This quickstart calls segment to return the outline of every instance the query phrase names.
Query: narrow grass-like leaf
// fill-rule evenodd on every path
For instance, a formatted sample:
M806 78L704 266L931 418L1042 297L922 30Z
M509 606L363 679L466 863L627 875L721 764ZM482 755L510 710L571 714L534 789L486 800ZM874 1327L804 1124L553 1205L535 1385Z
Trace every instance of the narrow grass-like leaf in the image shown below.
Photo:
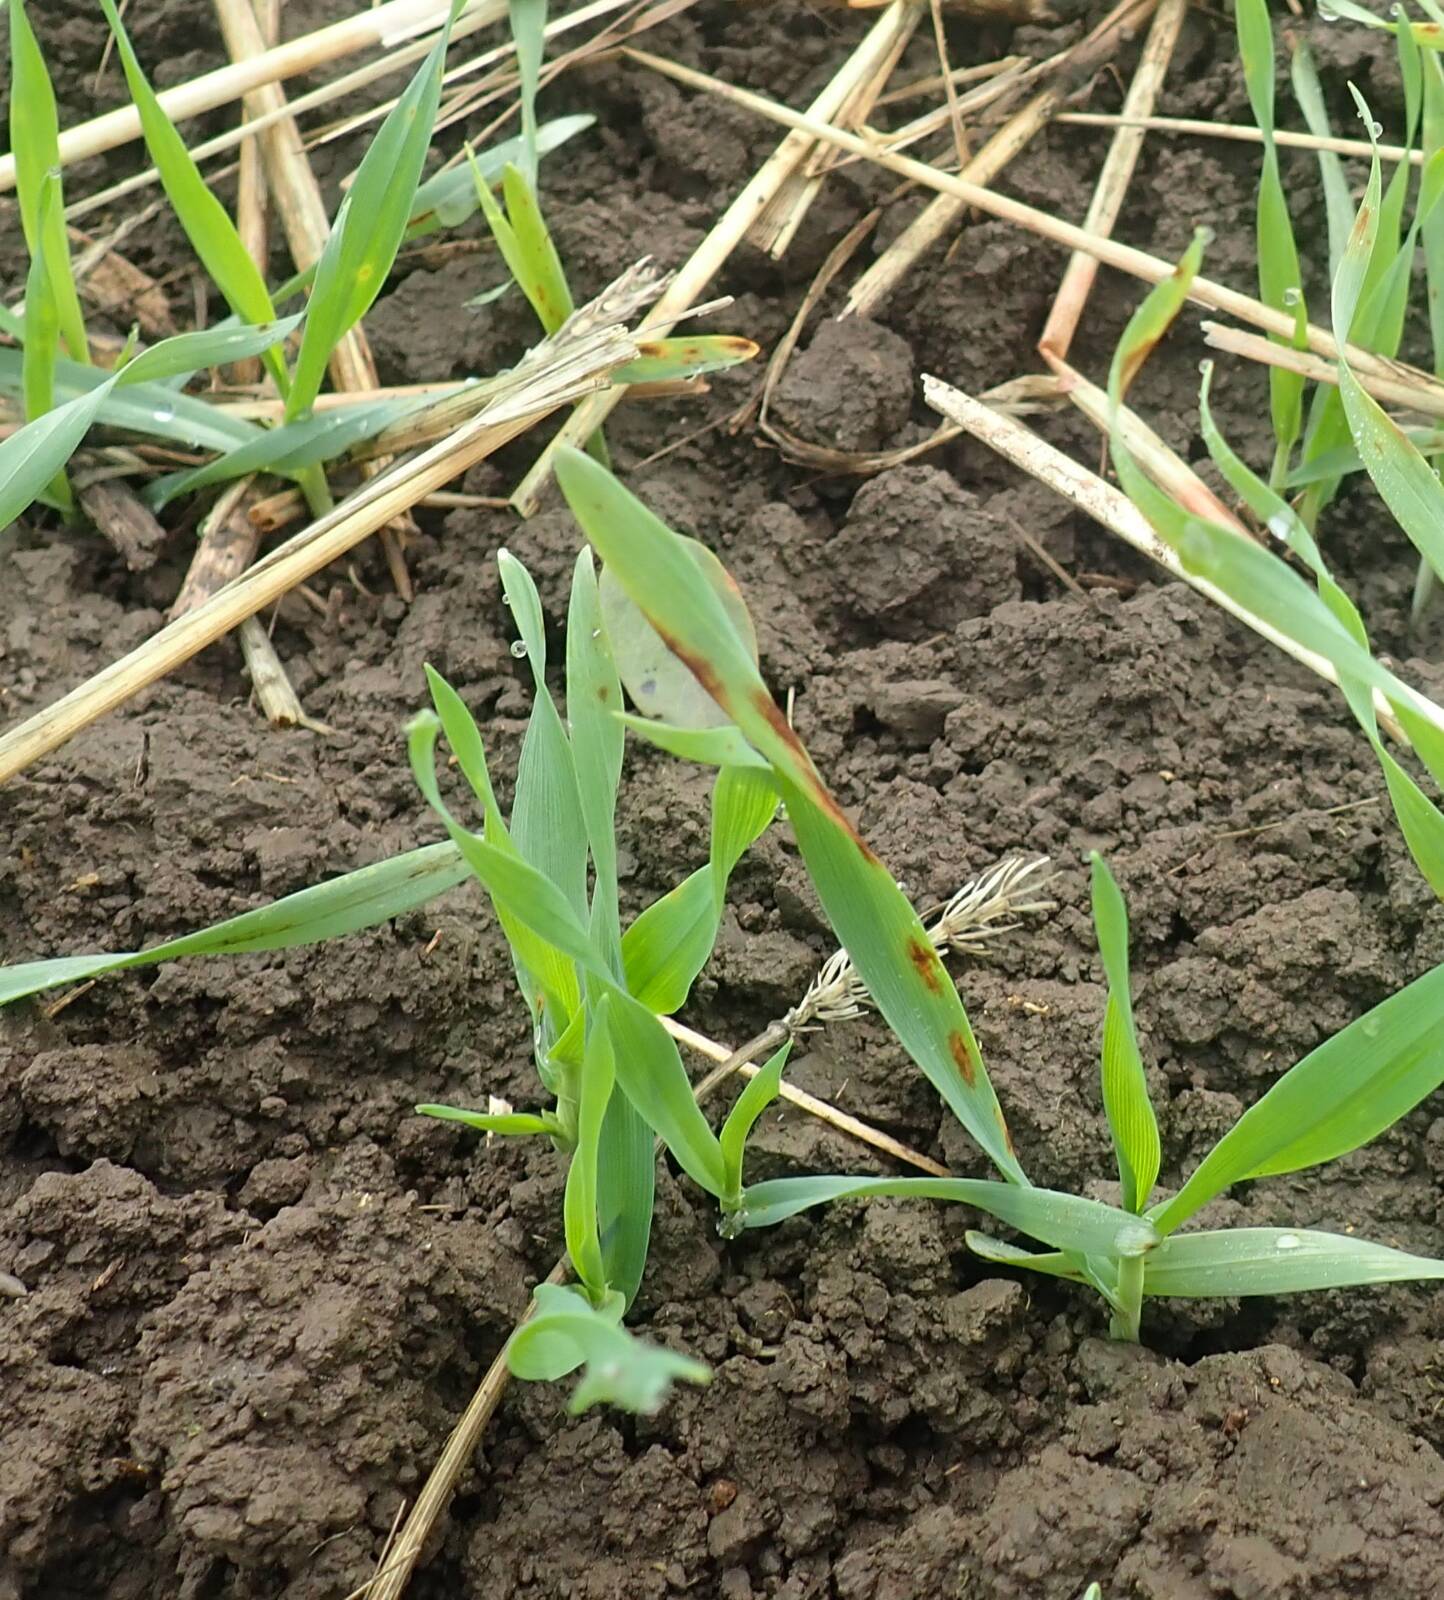
M370 308L383 287L407 229L433 131L452 24L463 0L454 0L436 44L376 132L353 178L316 267L306 322L285 417L292 421L310 408L319 393L332 351Z
M508 1136L555 1135L559 1130L555 1119L548 1114L508 1113L478 1113L461 1108L435 1103L422 1103L413 1107L416 1113L437 1119L457 1122L480 1132Z
M1110 453L1122 488L1189 572L1204 579L1282 634L1331 662L1341 674L1380 691L1393 701L1408 700L1413 693L1399 679L1382 667L1314 590L1274 554L1238 532L1187 514L1142 473L1115 425L1110 434ZM1110 404L1119 407L1125 388L1163 336L1183 303L1200 260L1201 242L1197 237L1174 274L1154 287L1131 318L1115 352L1109 382Z
M646 1123L660 1136L683 1169L704 1190L720 1200L726 1193L726 1174L720 1146L698 1105L675 1043L652 1012L619 989L611 989L610 1020L618 1084Z
M1388 1282L1444 1278L1444 1261L1418 1256L1355 1237L1315 1231L1268 1228L1245 1228L1172 1235L1145 1259L1144 1293L1151 1296L1202 1297L1272 1295Z
M75 282L61 196L58 112L51 80L28 17L25 0L9 0L11 66L9 120L10 146L15 158L15 184L23 232L32 261L42 256L57 332L75 362L88 363L89 357L84 318ZM43 196L49 183L55 190L54 202L47 210ZM31 291L27 285L27 311Z
M210 191L186 145L160 103L142 69L113 0L99 0L114 35L131 97L139 116L147 148L180 223L213 283L238 317L250 324L273 323L276 313L260 271L226 210ZM288 378L284 361L275 349L266 350L263 357L281 395L287 394Z
M424 712L413 719L408 731L408 746L413 773L425 798L446 826L451 837L500 910L583 969L604 978L608 975L572 905L553 881L517 853L496 846L457 822L441 798L435 771L435 742L441 726L437 717Z
M962 1002L916 914L893 878L849 822L764 686L746 646L688 547L606 471L572 449L558 453L557 476L574 514L605 561L671 652L691 670L703 690L774 767L787 811L823 905L881 1013L969 1132L1011 1182L1025 1182Z
M56 364L55 398L58 405L107 385L95 421L119 428L172 440L187 447L225 451L261 436L264 431L250 421L231 414L196 397L167 389L160 384L128 383L123 387L108 388L113 375L99 368L62 359ZM23 394L23 356L19 349L0 348L0 390L17 396Z
M694 673L676 654L615 573L604 567L599 584L602 612L614 660L632 701L645 716L660 719L662 727L723 733L733 725ZM713 552L695 539L673 535L693 560L754 666L759 658L756 636L748 610L734 579ZM714 745L698 741L696 749L723 749L721 740ZM709 760L708 756L688 754L688 759ZM685 753L673 743L661 746ZM740 733L736 740L746 749Z
M563 1211L567 1250L577 1276L595 1301L606 1293L607 1285L599 1234L597 1190L599 1157L604 1118L615 1078L614 1050L608 1024L608 1001L604 995L596 1004L587 1031L581 1076L576 1140L568 1168Z
M646 1265L653 1213L656 1165L653 1130L625 1092L611 1095L603 1125L597 1199L604 1272L608 1284L630 1305L638 1290Z
M621 684L604 635L592 552L584 548L575 565L569 605L566 644L567 680L567 719L576 782L593 864L594 878L591 913L593 933L616 973L621 974L621 959L615 830L615 808L623 757L624 729L617 716L622 704Z
M1266 0L1235 0L1235 16L1238 44L1249 98L1263 142L1262 168L1257 196L1256 233L1260 298L1272 309L1287 312L1301 306L1302 280L1290 216L1280 175L1274 135L1274 51L1271 22ZM1269 380L1276 447L1274 481L1281 481L1301 426L1304 378L1287 368L1269 367ZM1301 348L1301 339L1291 341Z
M1079 1283L1087 1282L1086 1278L1071 1256L1062 1252L1037 1253L996 1239L991 1236L972 1230L966 1230L965 1241L970 1251L984 1260L997 1265L1016 1267Z
M1367 632L1354 602L1333 579L1313 537L1294 510L1257 477L1228 446L1216 426L1208 402L1210 374L1206 366L1200 397L1201 428L1209 452L1229 483L1274 536L1281 539L1313 571L1322 602L1364 651L1368 649ZM1444 816L1382 742L1373 699L1368 687L1341 669L1339 687L1369 741L1382 768L1398 822L1414 859L1435 892L1444 898ZM1419 736L1423 751L1430 750L1430 739L1443 739L1425 722ZM1423 723L1407 708L1395 712Z
M1368 1143L1444 1082L1444 969L1443 965L1421 977L1324 1042L1283 1076L1214 1146L1178 1194L1149 1213L1161 1233L1171 1233L1210 1200L1239 1181L1290 1172L1324 1163Z
M74 452L115 391L131 384L149 383L179 371L195 371L197 354L214 348L214 336L210 331L174 336L142 352L121 369L0 441L0 527L7 526L43 493ZM228 343L245 345L247 337L261 340L248 348L263 348L276 339L273 325L265 329L239 329L230 334Z
M742 1196L743 1166L746 1142L757 1120L780 1092L781 1076L792 1047L791 1039L782 1045L746 1085L732 1107L719 1134L726 1178L724 1205L740 1204Z
M502 193L509 234L498 237L498 244L513 276L527 298L546 334L556 333L575 307L562 263L543 218L534 189L516 167L508 166L502 174Z
M1115 1145L1125 1209L1141 1213L1157 1177L1161 1161L1161 1147L1155 1115L1150 1101L1134 1024L1130 990L1128 917L1122 894L1101 856L1092 854L1092 908L1098 944L1108 983L1102 1052L1102 1084L1105 1109Z
M535 1032L541 1035L544 1015L550 1019L545 1030L553 1045L579 1013L581 991L574 963L546 939L538 937L505 902L492 895L492 904L510 947L519 984L530 1011ZM487 842L499 850L520 856L520 851L510 836L492 786L481 736L471 713L455 690L428 665L425 669L434 705L458 765L482 808Z
M545 32L547 16L547 0L509 0L509 18L516 54L520 93L523 150L521 169L529 185L535 188L538 171L538 134L536 103L541 65L545 47Z
M1341 256L1352 222L1353 208L1341 158L1334 151L1320 150L1318 160L1324 197L1329 243L1329 263L1331 277ZM1295 96L1311 134L1318 138L1330 138L1333 133L1312 53L1305 42L1298 40L1294 46L1291 65L1291 77Z
M510 830L521 854L559 889L578 918L587 918L587 872L588 834L570 742L546 680L547 664L546 625L539 594L524 566L503 547L496 558L505 596L520 634L520 645L533 679L534 701L519 759Z
M749 767L771 773L771 765L749 745L735 725L699 729L682 727L625 712L620 719L626 727L648 742L680 758L716 767Z
M863 1178L838 1176L773 1179L744 1190L745 1227L772 1226L804 1210L836 1200L875 1197L938 1199L973 1206L1056 1248L1081 1255L1142 1255L1159 1242L1153 1228L1143 1219L1095 1200L1056 1191L986 1180L929 1178Z
M204 929L141 951L64 957L0 968L0 1005L55 986L77 982L127 968L146 966L180 958L275 950L322 942L399 917L467 880L471 872L454 845L442 842L390 858Z
M629 991L651 1010L666 1016L680 1009L716 944L729 878L741 856L769 826L777 810L777 791L769 769L762 773L754 768L724 768L718 775L713 798L710 862L641 912L623 935L622 948Z
M60 190L58 174L51 172L42 176L36 232L27 279L25 306L25 335L22 356L22 382L25 418L31 422L51 411L55 403L54 384L60 345L60 329L57 304L48 255L48 237L52 231L50 224L60 209ZM68 514L74 510L74 499L63 468L50 483L49 496Z
M630 384L685 379L728 368L753 359L759 354L759 346L749 339L731 335L682 337L638 342L639 357L615 370L612 375L613 383Z
M162 477L147 487L144 499L157 510L183 494L263 470L297 478L309 467L336 460L355 445L437 402L437 395L399 397L337 410L315 411L292 422L258 432L242 446L232 447L206 465Z
M407 243L444 229L459 226L475 214L480 202L471 165L465 162L439 171L420 185L414 198L406 232ZM519 136L473 153L475 168L488 183L498 180L508 164L525 164L525 141ZM537 153L543 157L594 124L595 116L579 114L549 120L537 129ZM299 277L286 285L291 293L306 285Z

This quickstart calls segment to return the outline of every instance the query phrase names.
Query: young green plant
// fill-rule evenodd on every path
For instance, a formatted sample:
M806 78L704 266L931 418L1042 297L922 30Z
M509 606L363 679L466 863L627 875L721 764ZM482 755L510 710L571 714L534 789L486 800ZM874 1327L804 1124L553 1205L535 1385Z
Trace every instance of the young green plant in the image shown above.
M633 723L662 747L703 762L736 761L748 750L772 772L817 894L879 1010L1004 1180L859 1178L840 1175L778 1179L744 1187L734 1226L765 1227L829 1200L875 1196L931 1197L970 1204L1051 1249L1039 1253L973 1234L974 1249L991 1260L1089 1284L1106 1300L1115 1337L1137 1339L1143 1300L1149 1296L1245 1295L1444 1276L1444 1263L1342 1235L1292 1229L1241 1229L1179 1234L1175 1231L1232 1184L1331 1161L1375 1137L1444 1082L1444 967L1436 969L1318 1048L1240 1119L1172 1198L1149 1205L1160 1166L1160 1143L1132 1018L1126 916L1121 896L1100 860L1094 863L1094 910L1109 995L1103 1046L1103 1100L1114 1138L1121 1194L1119 1206L1031 1185L1019 1164L959 997L896 882L851 825L763 684L706 563L604 470L578 451L564 450L557 459L558 480L583 530L677 665L690 671L708 717L706 727Z
M568 620L565 716L550 694L545 622L536 588L523 566L503 550L498 566L535 690L508 818L493 787L479 728L459 695L436 673L428 672L434 710L416 718L407 736L413 773L450 838L150 950L34 962L0 971L0 1004L57 984L180 957L285 948L336 937L400 916L471 876L482 882L511 950L518 983L532 1020L535 1064L547 1102L521 1112L485 1113L435 1104L418 1108L493 1135L548 1138L568 1159L563 1224L576 1287L546 1287L508 1354L517 1375L554 1377L587 1366L573 1404L654 1405L674 1378L703 1381L707 1371L691 1360L630 1339L620 1325L645 1266L653 1203L654 1139L660 1135L683 1168L732 1216L741 1208L746 1134L778 1089L787 1047L774 1054L737 1100L719 1135L703 1118L674 1042L659 1019L683 1005L718 936L728 879L745 851L770 823L778 805L774 784L756 765L723 768L714 787L708 862L622 927L614 814L626 727L611 640L633 662L654 648L641 620L616 593L603 597L587 550L576 563ZM443 734L482 817L479 832L457 817L442 794L435 747Z

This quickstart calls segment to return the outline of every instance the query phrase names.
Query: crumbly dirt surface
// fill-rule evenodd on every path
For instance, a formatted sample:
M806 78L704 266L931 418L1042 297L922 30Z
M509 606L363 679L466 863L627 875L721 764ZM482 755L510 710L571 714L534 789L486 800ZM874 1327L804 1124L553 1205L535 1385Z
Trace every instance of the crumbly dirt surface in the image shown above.
M0 1600L339 1600L369 1575L390 1528L560 1245L561 1168L548 1150L474 1139L409 1113L416 1100L536 1102L527 1028L500 937L465 889L388 926L320 949L174 966L105 980L54 1012L31 1003L0 1014L0 1266L30 1292L0 1301ZM889 1202L843 1206L726 1244L703 1197L665 1168L638 1325L714 1364L711 1388L680 1392L657 1418L569 1417L558 1387L513 1389L410 1588L417 1600L644 1600L683 1593L732 1600L1072 1600L1095 1578L1110 1600L1415 1600L1444 1595L1444 1299L1424 1287L1148 1308L1147 1349L1110 1345L1099 1308L1065 1286L1009 1280L965 1253L961 1210ZM1095 1073L1103 994L1087 921L1086 849L1106 850L1132 906L1137 1005L1172 1183L1286 1065L1444 955L1444 916L1407 860L1367 749L1325 688L975 444L955 444L871 480L820 476L721 426L641 464L741 404L758 374L720 374L706 397L622 408L608 428L619 469L665 519L717 547L748 593L766 671L839 794L918 901L931 901L1012 850L1053 856L1058 909L958 975L1027 1168L1039 1182L1105 1191L1112 1158ZM430 512L411 552L416 603L392 597L374 551L316 580L329 614L283 605L274 634L298 691L334 736L268 730L249 706L235 646L217 646L0 793L0 954L6 959L150 943L437 836L407 770L400 731L434 662L468 698L508 784L528 703L492 561L502 541L528 563L558 616L578 534L555 505L523 526L498 510ZM910 444L932 428L916 379L933 371L975 391L1027 371L1063 258L1001 223L975 219L909 278L875 324L837 321L831 297L808 328L772 415L802 439L856 451ZM643 251L680 264L777 137L746 114L615 62L566 77L546 109L594 111L598 126L546 168L547 204L578 294L591 294ZM195 534L180 518L154 567L136 575L92 533L29 523L0 534L0 721L11 726L156 629L176 592ZM1325 1171L1248 1187L1217 1207L1220 1219L1345 1229L1432 1254L1443 1249L1444 1107L1436 1096L1369 1149ZM721 1040L741 1040L795 1001L831 944L785 828L742 863L719 946L686 1019ZM415 258L367 321L385 382L434 381L511 361L531 338L522 307L463 305L495 279L489 257ZM701 0L648 46L800 105L837 67L864 25L833 6ZM1166 255L1211 224L1210 272L1246 288L1254 158L1239 146L1149 142L1119 233ZM862 1020L807 1039L792 1079L968 1173L979 1160L878 1024ZM633 749L620 819L625 896L640 907L706 858L706 777ZM853 165L834 177L780 266L745 248L725 272L726 327L773 346L831 245L892 184ZM1409 550L1358 492L1333 513L1327 543L1386 651L1430 657L1439 635L1408 637ZM94 84L104 31L90 0L34 6L68 123L120 98L115 64ZM1176 115L1246 119L1229 30L1199 14L1187 24L1163 106ZM1080 217L1103 145L1097 133L1059 128L1009 169L1011 192ZM169 83L219 60L209 7L136 0L127 14L141 53ZM1196 457L1197 318L1190 315L1142 380L1138 402L1170 440ZM859 1146L788 1109L759 1128L755 1171L885 1170ZM1308 25L1333 98L1354 79L1387 123L1398 84L1376 35ZM1082 24L1046 30L953 25L954 64L1058 49ZM1266 401L1257 374L1227 368L1216 395L1237 447L1266 460ZM1137 285L1103 275L1073 359L1099 378ZM191 274L173 228L153 223L128 246L188 316ZM505 492L534 454L531 439L471 474L469 489ZM1319 247L1317 172L1290 167L1300 231ZM83 194L133 168L133 150L90 162L68 179ZM1098 442L1069 414L1039 426L1088 460ZM1068 591L1022 547L1023 531L1086 587ZM350 8L294 0L291 33ZM853 270L918 207L894 203ZM12 211L2 265L12 299L21 273ZM933 71L925 27L901 72ZM1437 695L1444 675L1423 658L1406 669ZM333 187L356 146L322 156Z

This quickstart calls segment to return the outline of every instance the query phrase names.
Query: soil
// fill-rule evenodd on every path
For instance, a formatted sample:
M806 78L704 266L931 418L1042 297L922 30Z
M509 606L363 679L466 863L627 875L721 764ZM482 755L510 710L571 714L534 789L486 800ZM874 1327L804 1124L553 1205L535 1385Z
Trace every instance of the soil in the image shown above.
M536 1102L527 1032L500 937L467 889L386 926L322 948L132 973L97 984L54 1012L34 1003L0 1014L0 1265L30 1292L0 1302L0 1600L338 1600L367 1578L398 1513L559 1248L562 1171L549 1150L474 1138L409 1113L416 1100ZM890 1202L843 1206L726 1243L704 1198L663 1165L654 1251L633 1321L714 1364L711 1388L678 1392L657 1418L569 1417L558 1386L513 1387L409 1591L413 1597L1070 1600L1096 1579L1110 1600L1416 1600L1444 1595L1444 1299L1426 1287L1148 1307L1144 1349L1109 1344L1099 1307L1066 1286L1012 1280L966 1254L960 1209ZM1444 957L1444 915L1405 854L1368 750L1324 687L971 442L867 479L822 477L719 425L757 381L737 370L701 398L621 408L608 428L619 468L662 517L720 550L752 602L765 670L839 794L918 901L941 897L1009 851L1050 853L1059 907L958 972L1026 1168L1040 1181L1107 1195L1111 1156L1095 1072L1103 992L1087 919L1086 849L1106 850L1131 902L1140 1018L1171 1184L1299 1054ZM528 705L492 560L504 540L560 615L577 532L555 505L523 526L497 510L428 513L411 552L416 602L395 599L374 551L322 577L329 616L283 605L274 636L307 708L334 736L269 730L249 706L235 646L220 645L29 771L1 796L0 957L141 946L435 837L400 739L430 660L467 696L507 783ZM975 391L1029 370L1062 257L1003 224L975 219L909 278L875 324L834 320L826 301L774 403L777 420L803 438L856 451L910 444L932 428L916 379L931 370ZM547 203L574 285L590 294L643 252L680 264L777 136L741 112L614 62L566 76L545 109L594 111L598 126L545 169ZM152 568L135 574L93 534L32 521L0 535L0 715L11 726L158 627L195 535L182 518ZM740 1040L796 1000L830 941L783 827L743 861L718 949L686 1018L719 1039ZM1444 1103L1437 1095L1368 1149L1324 1171L1247 1187L1215 1207L1223 1220L1332 1227L1439 1254ZM367 321L386 382L494 371L531 338L518 303L466 309L493 267L478 254L413 259ZM704 0L652 36L649 47L800 104L832 73L865 24L832 6ZM1247 286L1255 158L1246 148L1149 141L1119 233L1165 254L1210 223L1212 275ZM980 1161L875 1020L808 1038L792 1079L969 1173ZM626 898L639 907L706 858L706 776L633 748L620 821ZM854 165L835 175L780 266L745 248L724 273L725 327L773 345L830 246L891 184ZM1332 515L1326 542L1383 648L1439 694L1438 635L1406 634L1411 553L1366 494L1350 492ZM91 0L56 0L36 13L67 124L121 98ZM1164 110L1222 121L1247 117L1228 27L1195 13L1171 71ZM1104 145L1096 133L1058 128L1007 172L1011 192L1079 217ZM135 0L127 16L142 55L172 82L220 59L208 6ZM1398 82L1380 36L1306 23L1336 106L1354 79L1393 134ZM755 1171L884 1170L859 1146L788 1109L760 1127ZM1144 375L1139 406L1195 458L1198 339L1191 315ZM956 22L954 64L1055 50L1080 32ZM1266 403L1258 374L1227 367L1215 393L1237 448L1266 460ZM1102 276L1073 360L1099 376L1137 285ZM189 261L161 220L131 237L136 264L162 277ZM1314 166L1289 168L1300 234L1318 258L1321 208ZM470 475L469 489L504 492L536 451L531 438ZM77 195L133 168L125 150L67 176ZM1023 529L1067 571L1104 585L1069 591L1022 548ZM1068 414L1038 425L1087 460L1098 442ZM292 0L285 27L296 33L351 6ZM320 170L334 186L356 146L329 147ZM900 71L934 70L924 28ZM2 265L12 299L21 271L12 224ZM918 207L892 204L873 250ZM1105 75L1091 103L1112 110L1120 91Z

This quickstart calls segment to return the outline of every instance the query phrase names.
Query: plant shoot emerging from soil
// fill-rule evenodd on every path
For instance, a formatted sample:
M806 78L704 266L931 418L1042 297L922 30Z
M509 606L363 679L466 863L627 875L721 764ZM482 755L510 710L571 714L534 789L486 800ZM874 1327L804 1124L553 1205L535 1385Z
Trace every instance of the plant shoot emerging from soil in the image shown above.
M739 740L771 769L817 891L878 1008L1005 1180L814 1177L778 1179L746 1188L739 1208L745 1227L767 1226L828 1200L878 1195L932 1197L968 1203L1052 1248L1038 1254L973 1233L968 1242L987 1259L1089 1284L1109 1303L1114 1337L1137 1340L1143 1299L1149 1296L1240 1296L1444 1276L1444 1263L1345 1235L1277 1228L1176 1231L1233 1184L1329 1162L1372 1140L1444 1081L1444 967L1437 968L1328 1040L1285 1075L1214 1147L1176 1195L1149 1205L1162 1154L1133 1023L1128 975L1128 927L1122 897L1102 861L1094 857L1093 915L1109 991L1102 1053L1103 1101L1113 1133L1121 1193L1120 1206L1033 1186L1021 1170L956 989L941 971L902 892L841 812L800 742L775 707L690 541L680 540L595 462L572 450L559 460L558 478L584 531L670 651L687 666L727 724L680 740L676 728L656 728L657 742L704 760L735 754Z

